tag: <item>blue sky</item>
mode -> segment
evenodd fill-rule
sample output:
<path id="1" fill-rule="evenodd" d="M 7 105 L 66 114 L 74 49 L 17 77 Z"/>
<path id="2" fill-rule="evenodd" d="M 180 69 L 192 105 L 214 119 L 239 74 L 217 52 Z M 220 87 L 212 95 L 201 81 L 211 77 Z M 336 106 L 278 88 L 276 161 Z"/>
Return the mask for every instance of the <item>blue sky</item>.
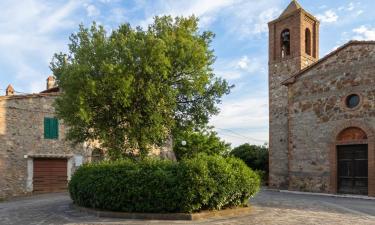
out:
<path id="1" fill-rule="evenodd" d="M 54 53 L 67 50 L 68 37 L 71 33 L 76 31 L 80 22 L 88 26 L 93 20 L 105 26 L 107 30 L 114 29 L 121 23 L 128 22 L 134 26 L 147 26 L 155 15 L 187 16 L 193 14 L 199 17 L 201 21 L 200 26 L 201 30 L 210 30 L 216 33 L 216 37 L 212 45 L 218 58 L 215 65 L 216 74 L 223 77 L 236 86 L 232 93 L 224 98 L 220 114 L 212 118 L 211 122 L 216 128 L 220 135 L 234 146 L 247 142 L 261 144 L 268 140 L 267 52 L 268 35 L 267 22 L 277 17 L 291 0 L 103 0 L 73 0 L 69 1 L 29 0 L 0 0 L 0 92 L 3 93 L 8 84 L 12 84 L 16 91 L 26 93 L 38 92 L 44 89 L 47 76 L 51 74 L 49 64 Z M 375 22 L 373 12 L 375 1 L 371 0 L 300 0 L 299 3 L 308 11 L 320 19 L 321 23 L 320 36 L 320 58 L 351 39 L 360 40 L 375 40 Z"/>

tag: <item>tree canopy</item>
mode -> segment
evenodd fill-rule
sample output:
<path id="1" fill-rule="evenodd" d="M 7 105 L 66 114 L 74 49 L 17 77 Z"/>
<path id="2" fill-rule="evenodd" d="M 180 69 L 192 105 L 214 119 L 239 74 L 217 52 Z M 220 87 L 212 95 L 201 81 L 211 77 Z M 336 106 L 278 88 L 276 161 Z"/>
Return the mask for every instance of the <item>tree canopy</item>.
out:
<path id="1" fill-rule="evenodd" d="M 128 24 L 123 24 L 108 34 L 103 27 L 94 23 L 89 29 L 81 25 L 78 32 L 71 35 L 68 53 L 56 53 L 50 67 L 62 91 L 55 104 L 57 114 L 69 128 L 66 137 L 76 143 L 93 140 L 99 140 L 103 147 L 107 148 L 111 157 L 115 158 L 134 153 L 134 149 L 138 150 L 141 155 L 146 156 L 151 146 L 160 146 L 170 136 L 172 131 L 176 129 L 190 129 L 196 127 L 201 127 L 208 123 L 210 116 L 218 113 L 217 104 L 221 102 L 221 97 L 230 92 L 231 86 L 224 80 L 215 76 L 212 66 L 215 60 L 214 52 L 210 45 L 214 37 L 213 33 L 208 31 L 200 32 L 198 28 L 198 19 L 193 16 L 189 18 L 164 16 L 155 18 L 153 23 L 146 30 L 139 27 L 133 28 Z"/>
<path id="2" fill-rule="evenodd" d="M 203 129 L 195 131 L 189 130 L 184 130 L 180 132 L 174 132 L 174 144 L 173 149 L 175 153 L 177 159 L 188 158 L 192 158 L 200 153 L 205 153 L 208 155 L 226 155 L 231 150 L 230 144 L 220 139 L 215 131 L 214 131 L 209 127 Z"/>
<path id="3" fill-rule="evenodd" d="M 246 143 L 234 148 L 233 149 L 230 154 L 231 155 L 241 159 L 251 168 L 254 170 L 261 170 L 267 172 L 268 172 L 268 156 L 269 152 L 267 147 L 265 146 L 251 145 L 247 143 Z"/>

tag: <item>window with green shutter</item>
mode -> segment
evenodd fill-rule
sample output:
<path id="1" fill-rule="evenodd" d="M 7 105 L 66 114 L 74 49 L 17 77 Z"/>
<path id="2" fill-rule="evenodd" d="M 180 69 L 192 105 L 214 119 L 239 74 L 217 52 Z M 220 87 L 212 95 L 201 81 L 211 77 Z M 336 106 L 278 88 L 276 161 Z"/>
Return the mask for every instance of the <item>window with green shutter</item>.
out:
<path id="1" fill-rule="evenodd" d="M 58 139 L 58 129 L 59 131 L 58 123 L 58 119 L 54 118 L 46 118 L 48 117 L 44 118 L 44 135 L 45 139 Z"/>

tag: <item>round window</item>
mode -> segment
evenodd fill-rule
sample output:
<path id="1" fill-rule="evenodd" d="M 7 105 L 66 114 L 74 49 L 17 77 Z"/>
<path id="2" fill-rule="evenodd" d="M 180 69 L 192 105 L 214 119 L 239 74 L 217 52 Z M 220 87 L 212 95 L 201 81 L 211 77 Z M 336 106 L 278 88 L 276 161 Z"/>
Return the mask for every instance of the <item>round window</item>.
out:
<path id="1" fill-rule="evenodd" d="M 352 109 L 353 108 L 357 107 L 358 106 L 360 102 L 360 98 L 359 95 L 355 94 L 353 94 L 349 95 L 346 99 L 346 105 L 347 107 Z"/>

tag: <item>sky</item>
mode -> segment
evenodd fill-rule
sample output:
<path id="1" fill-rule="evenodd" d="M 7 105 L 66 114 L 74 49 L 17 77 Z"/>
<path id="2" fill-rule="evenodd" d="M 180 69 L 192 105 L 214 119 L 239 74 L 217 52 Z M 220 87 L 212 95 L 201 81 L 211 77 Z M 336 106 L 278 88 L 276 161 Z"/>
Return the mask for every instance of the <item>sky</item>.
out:
<path id="1" fill-rule="evenodd" d="M 17 93 L 36 93 L 45 89 L 46 79 L 51 73 L 49 65 L 54 53 L 66 52 L 70 34 L 77 31 L 79 24 L 89 25 L 94 21 L 102 25 L 109 31 L 116 28 L 123 23 L 129 23 L 133 26 L 147 27 L 156 15 L 188 16 L 194 14 L 200 18 L 200 31 L 211 30 L 217 35 L 212 45 L 217 57 L 214 67 L 216 75 L 222 77 L 235 86 L 230 95 L 224 97 L 220 106 L 221 111 L 219 115 L 213 117 L 210 122 L 222 138 L 234 147 L 244 143 L 261 144 L 268 142 L 268 33 L 267 22 L 277 18 L 290 2 L 290 0 L 95 0 L 53 0 L 0 0 L 0 93 L 4 93 L 8 84 L 12 84 Z M 375 40 L 375 19 L 373 13 L 375 0 L 299 0 L 302 7 L 320 20 L 320 58 L 350 40 Z"/>

